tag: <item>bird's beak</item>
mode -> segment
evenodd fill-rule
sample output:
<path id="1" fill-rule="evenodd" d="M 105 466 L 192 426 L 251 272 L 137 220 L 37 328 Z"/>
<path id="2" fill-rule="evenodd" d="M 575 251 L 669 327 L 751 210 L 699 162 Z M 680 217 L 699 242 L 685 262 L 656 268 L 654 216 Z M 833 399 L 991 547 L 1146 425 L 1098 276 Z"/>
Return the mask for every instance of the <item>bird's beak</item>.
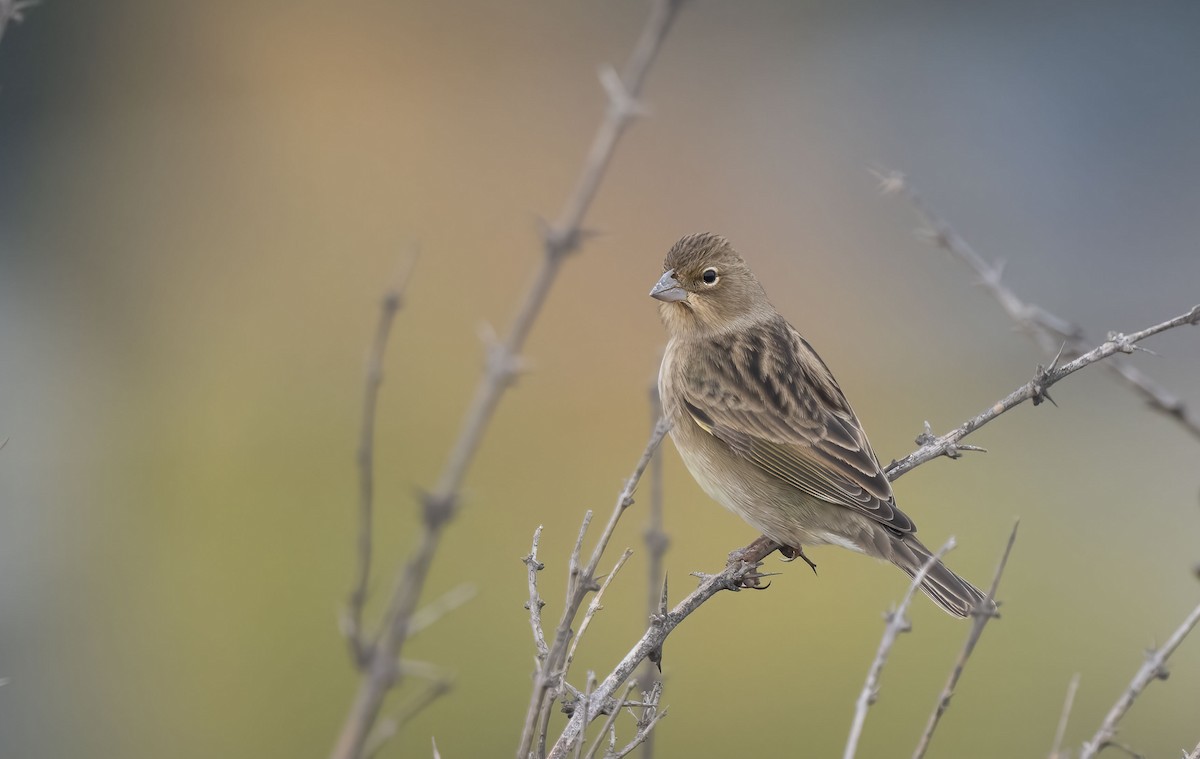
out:
<path id="1" fill-rule="evenodd" d="M 663 274 L 656 284 L 649 293 L 651 297 L 664 302 L 676 302 L 685 300 L 689 296 L 687 292 L 674 277 L 674 270 L 669 270 Z"/>

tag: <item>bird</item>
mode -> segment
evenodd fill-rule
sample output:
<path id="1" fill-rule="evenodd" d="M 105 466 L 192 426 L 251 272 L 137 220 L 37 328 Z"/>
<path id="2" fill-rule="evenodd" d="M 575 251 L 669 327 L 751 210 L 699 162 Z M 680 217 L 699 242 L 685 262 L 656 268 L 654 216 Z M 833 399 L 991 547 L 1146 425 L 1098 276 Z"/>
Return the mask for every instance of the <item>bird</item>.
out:
<path id="1" fill-rule="evenodd" d="M 668 338 L 657 382 L 671 438 L 687 469 L 706 494 L 778 544 L 786 558 L 802 557 L 816 570 L 804 551 L 805 546 L 835 545 L 890 562 L 913 578 L 934 557 L 917 538 L 915 523 L 897 507 L 891 485 L 869 443 L 862 426 L 829 368 L 809 343 L 772 305 L 757 277 L 727 239 L 707 232 L 683 237 L 667 252 L 661 277 L 652 288 Z M 992 600 L 937 559 L 930 566 L 919 588 L 945 611 L 958 618 L 995 609 Z"/>

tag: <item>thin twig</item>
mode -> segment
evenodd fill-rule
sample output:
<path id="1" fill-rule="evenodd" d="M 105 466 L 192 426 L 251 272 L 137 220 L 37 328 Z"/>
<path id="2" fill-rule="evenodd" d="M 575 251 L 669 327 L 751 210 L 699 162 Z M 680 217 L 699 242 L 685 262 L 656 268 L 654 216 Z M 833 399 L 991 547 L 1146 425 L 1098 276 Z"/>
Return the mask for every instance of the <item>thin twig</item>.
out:
<path id="1" fill-rule="evenodd" d="M 586 712 L 591 693 L 595 685 L 595 673 L 592 671 L 588 671 L 583 696 L 580 702 L 581 708 L 584 709 L 584 720 L 587 721 L 587 716 Z M 584 733 L 581 733 L 575 747 L 574 759 L 582 759 L 582 752 L 586 739 Z"/>
<path id="2" fill-rule="evenodd" d="M 1200 620 L 1200 606 L 1198 604 L 1160 649 L 1151 651 L 1129 685 L 1108 713 L 1101 725 L 1091 739 L 1083 744 L 1079 759 L 1091 759 L 1101 750 L 1112 743 L 1117 731 L 1118 723 L 1132 706 L 1136 698 L 1156 679 L 1165 679 L 1168 673 L 1165 667 L 1166 662 Z"/>
<path id="3" fill-rule="evenodd" d="M 665 708 L 660 711 L 656 711 L 648 723 L 640 727 L 634 738 L 625 746 L 619 750 L 609 754 L 605 759 L 621 759 L 629 754 L 652 735 L 660 720 L 667 715 L 669 709 Z"/>
<path id="4" fill-rule="evenodd" d="M 549 651 L 542 626 L 541 617 L 541 611 L 545 604 L 540 597 L 537 586 L 537 573 L 544 569 L 544 564 L 538 561 L 537 553 L 543 526 L 539 525 L 533 535 L 531 552 L 523 560 L 527 567 L 528 577 L 529 599 L 525 605 L 530 613 L 530 621 L 536 649 L 536 660 L 540 669 L 547 656 Z"/>
<path id="5" fill-rule="evenodd" d="M 410 636 L 418 634 L 431 626 L 449 613 L 461 607 L 477 595 L 477 588 L 471 583 L 462 583 L 421 608 L 413 615 L 409 631 Z"/>
<path id="6" fill-rule="evenodd" d="M 1114 333 L 1105 342 L 1065 364 L 1058 367 L 1056 360 L 1047 368 L 1039 367 L 1033 379 L 973 418 L 941 437 L 923 436 L 918 439 L 922 446 L 904 458 L 889 465 L 884 472 L 892 481 L 920 464 L 943 455 L 957 458 L 957 442 L 1002 414 L 1031 399 L 1036 406 L 1049 397 L 1047 392 L 1050 387 L 1071 374 L 1117 353 L 1133 353 L 1140 341 L 1176 327 L 1200 323 L 1200 305 L 1196 305 L 1187 312 L 1159 324 L 1129 335 Z"/>
<path id="7" fill-rule="evenodd" d="M 383 379 L 383 362 L 390 334 L 396 315 L 403 305 L 404 296 L 416 258 L 414 254 L 408 260 L 393 285 L 387 289 L 381 300 L 379 317 L 374 338 L 367 356 L 357 462 L 359 470 L 359 529 L 357 541 L 357 565 L 356 580 L 349 597 L 343 623 L 344 631 L 355 666 L 361 669 L 368 663 L 371 653 L 362 633 L 362 615 L 368 592 L 372 559 L 373 502 L 374 498 L 374 446 L 379 392 Z"/>
<path id="8" fill-rule="evenodd" d="M 520 306 L 508 337 L 490 348 L 487 365 L 435 488 L 421 499 L 424 517 L 419 545 L 399 575 L 356 694 L 331 755 L 331 759 L 358 759 L 387 693 L 396 683 L 395 664 L 407 639 L 410 623 L 446 524 L 453 518 L 466 474 L 504 392 L 514 380 L 520 364 L 519 357 L 565 258 L 579 247 L 584 233 L 582 224 L 608 168 L 620 138 L 638 113 L 637 103 L 650 68 L 675 17 L 682 0 L 655 0 L 647 21 L 621 74 L 601 76 L 610 103 L 587 154 L 579 180 L 556 221 L 543 229 L 543 260 Z"/>
<path id="9" fill-rule="evenodd" d="M 1048 357 L 1064 350 L 1068 358 L 1082 353 L 1087 346 L 1082 329 L 1069 321 L 1033 304 L 1022 301 L 1002 280 L 1003 262 L 989 263 L 978 253 L 943 219 L 928 206 L 922 197 L 900 172 L 876 173 L 886 194 L 904 194 L 929 231 L 928 237 L 937 245 L 972 268 L 980 278 L 982 284 L 1023 332 L 1030 336 Z M 1174 419 L 1195 437 L 1200 438 L 1200 418 L 1190 411 L 1183 401 L 1127 362 L 1118 360 L 1107 364 L 1107 368 L 1144 399 L 1154 409 Z"/>
<path id="10" fill-rule="evenodd" d="M 433 679 L 429 684 L 403 704 L 392 717 L 380 721 L 363 752 L 364 757 L 373 757 L 409 722 L 426 708 L 452 689 L 452 681 L 448 678 Z"/>
<path id="11" fill-rule="evenodd" d="M 973 621 L 971 629 L 921 737 L 912 759 L 921 759 L 927 751 L 934 732 L 942 716 L 948 708 L 956 686 L 965 668 L 966 664 L 989 621 L 998 615 L 994 610 L 994 604 L 990 603 L 978 606 L 972 611 Z M 1014 525 L 1011 533 L 993 578 L 987 597 L 989 602 L 994 602 L 1000 581 L 1016 538 L 1019 520 Z"/>
<path id="12" fill-rule="evenodd" d="M 660 450 L 651 460 L 649 472 L 650 493 L 647 525 L 644 535 L 647 559 L 647 616 L 666 613 L 666 580 L 663 567 L 665 554 L 669 546 L 669 538 L 664 529 L 663 500 L 663 458 Z M 656 683 L 661 682 L 661 650 L 645 663 L 639 679 L 652 690 Z M 662 417 L 662 407 L 656 380 L 649 389 L 652 425 Z M 641 759 L 652 759 L 654 751 L 654 737 L 651 733 L 642 743 Z"/>
<path id="13" fill-rule="evenodd" d="M 573 638 L 560 674 L 560 680 L 566 678 L 573 662 L 577 648 L 597 611 L 602 609 L 601 601 L 606 590 L 632 554 L 632 549 L 626 549 L 616 562 L 611 572 L 607 575 L 590 602 L 578 631 Z"/>
<path id="14" fill-rule="evenodd" d="M 637 685 L 637 681 L 630 681 L 626 686 L 624 690 L 609 713 L 596 739 L 583 759 L 594 759 L 597 751 L 601 745 L 601 739 L 612 730 L 616 717 L 620 714 L 621 710 L 628 699 L 630 693 Z"/>
<path id="15" fill-rule="evenodd" d="M 1080 673 L 1076 673 L 1071 679 L 1069 683 L 1061 715 L 1056 729 L 1053 747 L 1048 759 L 1066 759 L 1061 749 L 1073 704 L 1080 681 Z"/>
<path id="16" fill-rule="evenodd" d="M 911 630 L 911 626 L 905 615 L 914 595 L 932 567 L 943 558 L 946 553 L 954 548 L 955 542 L 951 537 L 936 553 L 931 556 L 914 576 L 900 605 L 886 616 L 887 623 L 875 657 L 870 667 L 863 687 L 856 702 L 856 708 L 849 735 L 843 755 L 844 759 L 853 759 L 869 708 L 877 698 L 880 685 L 881 672 L 892 647 L 900 634 Z"/>

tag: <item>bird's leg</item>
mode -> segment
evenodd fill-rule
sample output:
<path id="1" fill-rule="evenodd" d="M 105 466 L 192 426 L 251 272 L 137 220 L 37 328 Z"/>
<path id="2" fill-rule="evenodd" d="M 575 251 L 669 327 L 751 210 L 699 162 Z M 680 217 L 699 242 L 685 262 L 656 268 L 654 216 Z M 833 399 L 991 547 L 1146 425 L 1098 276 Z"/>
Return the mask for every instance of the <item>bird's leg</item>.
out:
<path id="1" fill-rule="evenodd" d="M 779 551 L 786 561 L 792 561 L 798 557 L 804 560 L 810 567 L 815 574 L 817 574 L 817 565 L 810 559 L 806 555 L 803 551 L 802 547 L 780 546 Z"/>
<path id="2" fill-rule="evenodd" d="M 773 552 L 780 549 L 781 545 L 765 535 L 762 535 L 747 546 L 730 552 L 728 558 L 728 565 L 742 562 L 749 563 L 757 563 Z"/>

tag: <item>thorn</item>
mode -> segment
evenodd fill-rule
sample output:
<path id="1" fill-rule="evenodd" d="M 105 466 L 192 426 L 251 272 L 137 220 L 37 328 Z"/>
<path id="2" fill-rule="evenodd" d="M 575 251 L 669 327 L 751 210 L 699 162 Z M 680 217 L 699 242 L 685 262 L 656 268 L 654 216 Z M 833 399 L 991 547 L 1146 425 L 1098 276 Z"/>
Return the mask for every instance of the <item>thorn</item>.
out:
<path id="1" fill-rule="evenodd" d="M 1048 401 L 1057 407 L 1057 404 L 1049 394 L 1045 382 L 1049 379 L 1050 375 L 1048 370 L 1039 363 L 1036 368 L 1034 379 L 1030 382 L 1032 392 L 1031 399 L 1034 406 L 1038 406 L 1044 401 Z"/>
<path id="2" fill-rule="evenodd" d="M 935 442 L 937 438 L 934 435 L 930 423 L 926 420 L 924 423 L 924 430 L 915 438 L 914 442 L 919 445 L 923 446 Z"/>
<path id="3" fill-rule="evenodd" d="M 1064 341 L 1057 352 L 1046 371 L 1047 374 L 1055 371 L 1066 347 L 1067 343 Z"/>

